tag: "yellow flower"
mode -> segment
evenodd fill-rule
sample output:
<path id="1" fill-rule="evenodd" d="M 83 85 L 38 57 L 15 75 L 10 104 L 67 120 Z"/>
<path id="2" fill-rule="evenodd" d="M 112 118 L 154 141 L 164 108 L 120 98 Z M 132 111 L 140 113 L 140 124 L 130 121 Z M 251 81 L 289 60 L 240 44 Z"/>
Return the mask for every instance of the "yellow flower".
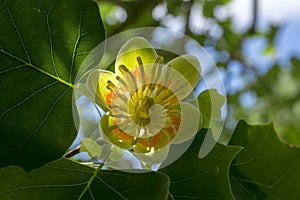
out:
<path id="1" fill-rule="evenodd" d="M 93 92 L 98 103 L 107 113 L 101 118 L 100 125 L 100 129 L 105 139 L 114 145 L 123 149 L 129 150 L 139 155 L 153 156 L 161 153 L 165 157 L 170 144 L 176 144 L 184 142 L 192 138 L 200 128 L 202 120 L 197 101 L 193 93 L 193 89 L 198 83 L 200 79 L 201 70 L 199 62 L 194 56 L 188 55 L 183 55 L 176 58 L 164 65 L 164 58 L 158 55 L 152 46 L 144 39 L 140 37 L 136 37 L 126 42 L 121 48 L 117 56 L 115 64 L 115 73 L 109 71 L 98 69 L 91 72 L 88 77 L 88 85 Z"/>

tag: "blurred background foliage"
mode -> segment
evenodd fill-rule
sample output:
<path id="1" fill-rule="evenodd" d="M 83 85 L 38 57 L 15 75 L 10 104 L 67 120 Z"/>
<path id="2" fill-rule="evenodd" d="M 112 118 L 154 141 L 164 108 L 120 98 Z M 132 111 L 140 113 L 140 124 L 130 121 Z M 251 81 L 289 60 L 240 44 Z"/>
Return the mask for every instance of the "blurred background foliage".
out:
<path id="1" fill-rule="evenodd" d="M 283 20 L 270 20 L 266 22 L 264 12 L 273 13 L 275 17 L 281 19 L 282 11 L 288 3 L 268 0 L 158 0 L 146 1 L 142 0 L 99 0 L 101 14 L 107 30 L 107 38 L 122 31 L 142 27 L 164 27 L 179 31 L 196 40 L 207 52 L 218 66 L 221 73 L 226 87 L 228 103 L 225 133 L 230 134 L 240 117 L 251 123 L 263 123 L 271 121 L 275 121 L 277 131 L 284 142 L 294 146 L 300 146 L 300 56 L 299 49 L 296 44 L 300 44 L 300 40 L 295 34 L 290 34 L 291 30 L 300 30 L 296 28 L 287 31 L 292 21 L 299 25 L 296 17 Z M 291 10 L 299 5 L 290 4 Z M 269 7 L 272 3 L 277 6 Z"/>

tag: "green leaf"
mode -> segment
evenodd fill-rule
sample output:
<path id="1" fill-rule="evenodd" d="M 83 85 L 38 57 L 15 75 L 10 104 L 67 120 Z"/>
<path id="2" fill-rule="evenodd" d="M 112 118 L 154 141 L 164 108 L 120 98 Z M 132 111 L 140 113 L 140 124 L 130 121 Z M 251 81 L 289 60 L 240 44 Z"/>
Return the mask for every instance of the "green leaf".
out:
<path id="1" fill-rule="evenodd" d="M 204 5 L 203 6 L 203 15 L 206 17 L 208 17 L 212 18 L 214 14 L 214 9 L 219 3 L 219 1 L 205 1 Z"/>
<path id="2" fill-rule="evenodd" d="M 204 91 L 198 96 L 198 100 L 199 108 L 203 118 L 203 128 L 209 128 L 210 122 L 213 119 L 219 119 L 221 116 L 221 108 L 225 102 L 226 100 L 224 96 L 220 95 L 216 89 L 210 89 Z"/>
<path id="3" fill-rule="evenodd" d="M 190 83 L 193 88 L 195 88 L 199 82 L 200 81 L 201 71 L 201 67 L 199 62 L 197 58 L 191 55 L 182 55 L 173 59 L 165 65 L 169 66 L 179 72 L 180 74 L 184 76 L 186 80 Z"/>
<path id="4" fill-rule="evenodd" d="M 5 167 L 0 170 L 0 199 L 10 200 L 21 199 L 40 199 L 47 200 L 60 199 L 69 200 L 92 199 L 166 199 L 169 185 L 169 181 L 168 177 L 162 174 L 152 172 L 146 173 L 127 173 L 118 171 L 106 170 L 98 170 L 79 164 L 67 159 L 63 158 L 52 162 L 39 169 L 34 170 L 29 173 L 24 172 L 21 168 L 14 166 Z"/>
<path id="5" fill-rule="evenodd" d="M 90 158 L 96 157 L 100 157 L 100 156 L 102 152 L 102 150 L 100 146 L 97 142 L 90 138 L 84 138 L 81 142 L 80 152 L 87 152 Z"/>
<path id="6" fill-rule="evenodd" d="M 161 171 L 167 174 L 170 178 L 171 183 L 170 192 L 170 198 L 181 199 L 223 199 L 221 200 L 233 199 L 233 195 L 232 195 L 228 176 L 230 163 L 241 147 L 234 147 L 217 144 L 211 152 L 205 157 L 201 159 L 198 156 L 199 150 L 206 134 L 206 129 L 202 129 L 197 135 L 191 146 L 182 157 L 167 167 L 162 169 Z"/>
<path id="7" fill-rule="evenodd" d="M 268 199 L 272 200 L 299 199 L 300 195 L 299 184 L 300 186 L 300 149 L 292 148 L 288 148 L 288 145 L 281 143 L 277 136 L 273 126 L 273 124 L 254 126 L 249 125 L 244 121 L 240 121 L 233 134 L 230 144 L 235 145 L 241 145 L 245 147 L 234 159 L 230 169 L 230 177 L 234 194 L 237 199 Z"/>
<path id="8" fill-rule="evenodd" d="M 16 0 L 12 1 L 0 0 L 0 77 L 1 81 L 0 86 L 0 142 L 1 160 L 0 167 L 8 165 L 19 165 L 29 170 L 40 166 L 63 155 L 74 139 L 77 132 L 73 123 L 72 106 L 72 89 L 75 77 L 80 66 L 87 54 L 104 39 L 104 30 L 97 5 L 89 0 L 65 0 L 61 1 L 51 0 Z"/>

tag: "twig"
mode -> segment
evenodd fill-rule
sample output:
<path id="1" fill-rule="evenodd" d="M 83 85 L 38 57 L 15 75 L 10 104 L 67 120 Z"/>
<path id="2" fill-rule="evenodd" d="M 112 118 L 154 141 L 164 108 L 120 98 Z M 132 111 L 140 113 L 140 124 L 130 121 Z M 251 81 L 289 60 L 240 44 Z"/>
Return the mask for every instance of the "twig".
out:
<path id="1" fill-rule="evenodd" d="M 188 2 L 188 6 L 186 14 L 186 18 L 185 31 L 184 29 L 185 33 L 185 34 L 189 34 L 191 33 L 189 28 L 189 24 L 191 15 L 191 10 L 194 3 L 194 0 L 190 0 L 192 1 Z"/>
<path id="2" fill-rule="evenodd" d="M 64 157 L 66 158 L 70 158 L 79 153 L 80 153 L 80 149 L 81 145 L 78 145 L 78 146 L 73 149 L 72 149 L 65 154 Z"/>
<path id="3" fill-rule="evenodd" d="M 258 0 L 253 0 L 253 6 L 252 15 L 253 15 L 251 28 L 250 29 L 250 34 L 254 34 L 256 31 L 257 22 L 258 12 Z"/>

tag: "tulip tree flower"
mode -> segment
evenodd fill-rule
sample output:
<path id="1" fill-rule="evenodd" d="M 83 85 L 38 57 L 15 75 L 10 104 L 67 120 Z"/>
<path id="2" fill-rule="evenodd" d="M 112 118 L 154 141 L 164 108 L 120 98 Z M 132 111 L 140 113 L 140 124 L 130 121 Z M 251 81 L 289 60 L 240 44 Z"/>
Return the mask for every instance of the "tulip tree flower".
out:
<path id="1" fill-rule="evenodd" d="M 115 146 L 131 152 L 143 162 L 158 163 L 163 161 L 168 154 L 169 145 L 182 143 L 193 138 L 199 129 L 201 128 L 202 120 L 197 101 L 193 94 L 193 90 L 200 80 L 201 70 L 199 62 L 194 56 L 188 55 L 182 55 L 164 64 L 164 58 L 158 55 L 152 46 L 144 38 L 136 37 L 127 41 L 121 48 L 118 53 L 115 63 L 115 73 L 106 70 L 98 69 L 93 70 L 88 76 L 87 81 L 88 88 L 92 91 L 98 105 L 103 108 L 106 112 L 100 121 L 99 127 L 105 140 Z"/>

